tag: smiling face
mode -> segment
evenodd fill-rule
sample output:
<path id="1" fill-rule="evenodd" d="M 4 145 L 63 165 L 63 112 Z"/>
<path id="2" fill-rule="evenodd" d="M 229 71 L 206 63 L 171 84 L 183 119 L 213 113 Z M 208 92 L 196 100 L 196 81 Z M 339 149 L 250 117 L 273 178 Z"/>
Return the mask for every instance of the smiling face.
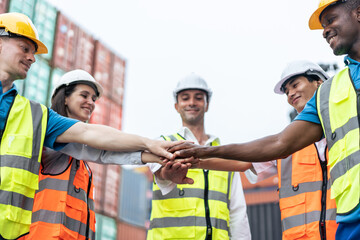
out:
<path id="1" fill-rule="evenodd" d="M 349 54 L 350 57 L 356 60 L 359 60 L 360 32 L 360 27 L 359 23 L 360 17 L 359 9 L 351 10 L 351 11 L 346 8 L 344 3 L 341 3 L 327 8 L 322 12 L 320 21 L 324 29 L 323 32 L 323 36 L 329 44 L 332 49 L 334 54 L 337 55 Z"/>
<path id="2" fill-rule="evenodd" d="M 295 108 L 299 113 L 303 110 L 306 104 L 311 98 L 314 94 L 319 85 L 322 83 L 322 80 L 310 82 L 305 76 L 299 76 L 292 79 L 286 83 L 284 89 L 287 96 L 287 100 L 289 104 Z"/>
<path id="3" fill-rule="evenodd" d="M 16 38 L 0 37 L 0 71 L 7 74 L 11 80 L 22 79 L 26 78 L 27 73 L 31 66 L 35 61 L 35 56 L 34 58 L 35 51 L 35 47 L 33 43 L 29 40 L 25 38 Z"/>
<path id="4" fill-rule="evenodd" d="M 194 126 L 199 125 L 204 123 L 204 115 L 206 111 L 207 113 L 208 107 L 207 99 L 206 97 L 206 93 L 200 90 L 187 90 L 180 92 L 177 96 L 177 102 L 175 105 L 176 110 L 180 115 L 182 119 L 184 127 L 189 125 Z"/>
<path id="5" fill-rule="evenodd" d="M 95 101 L 97 100 L 97 96 L 94 89 L 88 85 L 84 84 L 77 84 L 74 91 L 70 96 L 66 97 L 65 98 L 65 103 L 67 114 L 68 117 L 76 119 L 85 122 L 89 120 L 91 115 L 95 108 Z"/>

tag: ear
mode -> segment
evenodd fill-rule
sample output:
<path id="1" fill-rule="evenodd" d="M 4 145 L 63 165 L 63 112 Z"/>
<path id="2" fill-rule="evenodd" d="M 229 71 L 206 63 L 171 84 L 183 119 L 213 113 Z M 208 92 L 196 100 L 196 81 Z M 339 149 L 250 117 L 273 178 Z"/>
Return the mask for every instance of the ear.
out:
<path id="1" fill-rule="evenodd" d="M 354 13 L 356 14 L 356 18 L 359 23 L 360 21 L 360 5 L 355 9 Z"/>
<path id="2" fill-rule="evenodd" d="M 209 102 L 206 102 L 206 105 L 205 112 L 207 112 L 209 108 Z"/>
<path id="3" fill-rule="evenodd" d="M 174 106 L 177 112 L 179 112 L 178 107 L 179 109 L 178 103 L 175 103 Z"/>
<path id="4" fill-rule="evenodd" d="M 321 80 L 316 81 L 316 86 L 319 87 L 323 82 L 323 80 L 319 79 Z"/>

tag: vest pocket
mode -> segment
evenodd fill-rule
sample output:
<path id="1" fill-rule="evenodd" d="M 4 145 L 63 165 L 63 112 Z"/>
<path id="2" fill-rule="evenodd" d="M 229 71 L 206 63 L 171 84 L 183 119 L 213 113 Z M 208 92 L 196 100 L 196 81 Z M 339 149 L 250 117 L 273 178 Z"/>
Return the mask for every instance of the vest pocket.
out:
<path id="1" fill-rule="evenodd" d="M 183 208 L 177 209 L 176 207 L 173 209 L 164 209 L 164 216 L 168 216 L 170 217 L 165 217 L 161 219 L 163 228 L 162 226 L 161 230 L 162 234 L 162 239 L 195 239 L 196 237 L 195 233 L 196 219 L 196 209 L 194 208 L 185 209 Z"/>
<path id="2" fill-rule="evenodd" d="M 316 161 L 319 161 L 316 153 L 310 154 L 303 154 L 299 157 L 296 157 L 296 152 L 293 156 L 292 177 L 292 185 L 295 185 L 306 182 L 311 182 L 316 181 L 316 171 L 319 170 L 316 166 Z"/>
<path id="3" fill-rule="evenodd" d="M 14 134 L 8 134 L 3 140 L 2 144 L 6 144 L 5 147 L 6 151 L 3 154 L 22 156 L 27 158 L 31 158 L 32 150 L 33 145 L 32 138 L 24 135 Z"/>
<path id="4" fill-rule="evenodd" d="M 305 203 L 305 194 L 301 194 L 292 197 L 280 199 L 279 203 L 280 207 L 281 215 L 281 221 L 283 234 L 283 238 L 288 239 L 296 239 L 301 237 L 306 234 L 305 218 L 305 210 L 306 212 Z"/>

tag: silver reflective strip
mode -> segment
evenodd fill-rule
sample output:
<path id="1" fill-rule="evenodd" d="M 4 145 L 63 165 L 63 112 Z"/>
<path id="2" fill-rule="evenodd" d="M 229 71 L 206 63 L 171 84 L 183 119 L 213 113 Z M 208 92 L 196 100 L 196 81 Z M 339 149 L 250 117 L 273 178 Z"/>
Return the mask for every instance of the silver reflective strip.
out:
<path id="1" fill-rule="evenodd" d="M 32 113 L 33 123 L 33 134 L 34 132 L 33 139 L 33 145 L 32 160 L 38 162 L 40 154 L 41 154 L 42 136 L 42 121 L 43 115 L 42 108 L 40 104 L 32 101 L 30 101 L 30 105 Z"/>
<path id="2" fill-rule="evenodd" d="M 68 187 L 68 182 L 67 180 L 63 180 L 51 178 L 45 178 L 39 182 L 39 189 L 37 192 L 37 193 L 42 191 L 46 189 L 50 189 L 60 191 L 67 191 Z"/>
<path id="3" fill-rule="evenodd" d="M 292 228 L 306 224 L 312 223 L 313 222 L 320 221 L 320 217 L 321 211 L 312 211 L 314 212 L 310 212 L 293 216 L 286 218 L 282 220 L 282 227 L 283 231 L 285 231 Z"/>
<path id="4" fill-rule="evenodd" d="M 347 134 L 351 131 L 358 128 L 358 118 L 356 117 L 352 117 L 354 118 L 349 119 L 347 123 L 335 130 L 334 131 L 333 135 L 329 135 L 331 139 L 331 136 L 335 136 L 334 140 L 333 138 L 332 140 L 328 146 L 329 150 L 332 148 L 336 141 L 338 141 L 344 138 L 346 134 Z"/>
<path id="5" fill-rule="evenodd" d="M 186 198 L 196 198 L 203 199 L 204 194 L 204 190 L 203 189 L 183 188 L 182 191 L 178 188 L 174 188 L 171 192 L 165 195 L 162 195 L 161 191 L 157 190 L 153 192 L 153 200 L 163 200 L 167 199 Z M 217 191 L 213 191 L 209 190 L 209 200 L 215 200 L 227 203 L 228 202 L 226 194 Z M 182 195 L 180 195 L 180 190 Z"/>
<path id="6" fill-rule="evenodd" d="M 32 211 L 33 207 L 33 199 L 25 196 L 21 194 L 14 192 L 10 192 L 2 190 L 0 190 L 0 204 L 9 205 L 15 206 L 25 210 Z"/>
<path id="7" fill-rule="evenodd" d="M 335 222 L 336 218 L 336 208 L 332 208 L 334 209 L 327 209 L 326 211 L 326 215 L 325 220 L 329 221 L 330 220 L 334 220 Z"/>
<path id="8" fill-rule="evenodd" d="M 1 167 L 7 167 L 19 169 L 26 170 L 36 175 L 38 175 L 40 166 L 40 163 L 36 161 L 29 161 L 29 159 L 21 156 L 7 155 L 3 155 L 1 159 Z"/>
<path id="9" fill-rule="evenodd" d="M 171 135 L 167 136 L 172 140 L 170 141 L 178 141 L 175 136 Z"/>
<path id="10" fill-rule="evenodd" d="M 320 86 L 317 94 L 321 94 L 318 96 L 320 99 L 318 109 L 320 109 L 320 111 L 318 111 L 318 115 L 321 116 L 322 120 L 323 129 L 326 137 L 327 143 L 329 150 L 330 150 L 332 146 L 333 146 L 335 141 L 332 140 L 332 132 L 330 122 L 329 107 L 329 103 L 330 91 L 333 79 L 332 77 L 331 79 L 330 79 L 326 81 Z"/>
<path id="11" fill-rule="evenodd" d="M 334 183 L 334 181 L 345 174 L 346 172 L 360 163 L 359 161 L 360 157 L 360 152 L 358 151 L 357 151 L 343 159 L 334 166 L 331 169 L 330 174 L 331 182 Z"/>
<path id="12" fill-rule="evenodd" d="M 80 235 L 85 236 L 86 232 L 86 224 L 83 223 L 77 220 L 73 219 L 68 216 L 63 212 L 56 212 L 42 209 L 40 210 L 32 213 L 32 223 L 38 222 L 39 221 L 48 223 L 53 224 L 61 224 L 68 228 L 69 229 L 75 232 L 78 232 Z M 94 236 L 94 232 L 90 229 L 89 228 L 90 234 L 90 236 Z"/>
<path id="13" fill-rule="evenodd" d="M 322 186 L 323 182 L 321 181 L 317 181 L 315 182 L 311 182 L 299 183 L 295 190 L 294 191 L 294 187 L 290 185 L 283 186 L 283 183 L 281 183 L 281 189 L 279 189 L 279 197 L 282 198 L 292 197 L 293 196 L 308 192 L 313 192 L 317 191 L 322 190 Z"/>
<path id="14" fill-rule="evenodd" d="M 150 224 L 150 229 L 158 228 L 179 227 L 205 227 L 207 226 L 205 217 L 187 216 L 189 217 L 175 217 L 155 218 L 153 219 Z M 211 223 L 214 228 L 229 231 L 228 226 L 226 221 L 222 219 L 211 218 Z"/>
<path id="15" fill-rule="evenodd" d="M 231 185 L 232 181 L 230 180 L 232 180 L 232 176 L 234 176 L 234 172 L 228 172 L 228 185 L 226 197 L 227 199 L 226 198 L 227 202 L 227 206 L 229 210 L 230 208 L 230 197 Z"/>

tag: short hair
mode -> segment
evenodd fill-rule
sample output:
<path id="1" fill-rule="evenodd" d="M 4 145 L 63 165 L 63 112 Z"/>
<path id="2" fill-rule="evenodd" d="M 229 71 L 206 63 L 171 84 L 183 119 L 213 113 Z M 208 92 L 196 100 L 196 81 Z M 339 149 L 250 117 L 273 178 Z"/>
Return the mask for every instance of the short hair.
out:
<path id="1" fill-rule="evenodd" d="M 344 2 L 344 7 L 349 11 L 351 11 L 355 9 L 360 6 L 360 0 L 346 0 L 348 1 Z"/>
<path id="2" fill-rule="evenodd" d="M 301 74 L 293 76 L 286 81 L 281 85 L 281 91 L 285 93 L 286 88 L 285 87 L 287 84 L 292 82 L 297 78 L 301 76 L 305 77 L 309 82 L 318 81 L 322 80 L 319 76 L 315 75 Z"/>

